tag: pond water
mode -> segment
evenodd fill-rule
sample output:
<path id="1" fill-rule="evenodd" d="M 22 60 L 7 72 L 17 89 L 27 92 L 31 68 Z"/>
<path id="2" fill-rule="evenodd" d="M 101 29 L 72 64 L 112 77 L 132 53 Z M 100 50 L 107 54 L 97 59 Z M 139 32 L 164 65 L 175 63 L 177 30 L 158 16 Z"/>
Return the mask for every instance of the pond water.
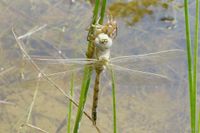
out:
<path id="1" fill-rule="evenodd" d="M 47 80 L 38 78 L 38 73 L 30 62 L 24 58 L 22 53 L 17 45 L 12 32 L 13 26 L 18 36 L 23 35 L 34 28 L 45 26 L 42 30 L 22 39 L 25 49 L 30 56 L 34 58 L 85 58 L 85 52 L 87 48 L 87 32 L 92 16 L 93 6 L 87 1 L 49 0 L 42 1 L 38 0 L 0 0 L 0 6 L 0 65 L 0 132 L 9 133 L 23 132 L 32 133 L 36 133 L 40 130 L 22 125 L 27 121 L 28 112 L 32 102 L 35 91 L 38 87 L 38 91 L 30 118 L 28 123 L 38 127 L 50 133 L 62 133 L 67 132 L 67 117 L 69 100 Z M 118 65 L 137 70 L 155 73 L 167 76 L 171 80 L 165 80 L 152 76 L 136 74 L 129 71 L 115 71 L 117 85 L 117 124 L 119 133 L 189 133 L 189 103 L 187 77 L 186 53 L 182 52 L 165 54 L 158 56 L 153 56 L 143 59 L 136 59 L 118 62 Z M 183 14 L 182 1 L 171 1 L 167 3 L 167 0 L 143 0 L 139 2 L 131 1 L 119 1 L 108 1 L 108 6 L 111 12 L 115 17 L 118 24 L 118 33 L 111 51 L 111 57 L 143 54 L 173 49 L 180 49 L 185 50 L 184 18 Z M 41 62 L 37 64 L 43 72 L 47 74 L 54 82 L 69 95 L 70 81 L 72 72 L 75 74 L 74 100 L 78 101 L 81 84 L 82 74 L 81 65 L 63 64 L 46 64 Z M 111 78 L 106 72 L 103 72 L 98 109 L 98 116 L 97 125 L 102 133 L 112 133 L 112 101 Z M 83 116 L 80 129 L 80 133 L 93 133 L 97 132 L 92 123 L 86 116 Z M 92 102 L 94 75 L 92 81 L 85 110 L 90 114 Z M 74 122 L 77 108 L 73 107 L 72 123 Z M 191 10 L 195 5 L 190 3 Z M 68 72 L 59 74 L 57 72 L 68 71 Z M 191 15 L 191 21 L 195 17 Z M 78 69 L 80 71 L 72 71 Z"/>

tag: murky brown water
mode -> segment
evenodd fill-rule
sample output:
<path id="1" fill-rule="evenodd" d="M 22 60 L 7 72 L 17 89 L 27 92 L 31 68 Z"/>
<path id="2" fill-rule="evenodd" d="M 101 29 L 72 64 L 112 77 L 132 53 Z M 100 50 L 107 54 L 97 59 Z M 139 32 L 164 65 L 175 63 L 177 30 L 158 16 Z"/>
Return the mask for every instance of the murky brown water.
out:
<path id="1" fill-rule="evenodd" d="M 21 126 L 26 122 L 28 111 L 32 101 L 35 90 L 38 83 L 38 92 L 29 123 L 51 133 L 57 132 L 62 133 L 66 132 L 66 124 L 68 101 L 61 93 L 46 80 L 37 78 L 38 74 L 30 63 L 24 59 L 20 50 L 17 46 L 11 30 L 14 27 L 18 36 L 25 34 L 36 26 L 48 25 L 44 29 L 24 39 L 22 39 L 25 45 L 26 51 L 33 57 L 43 56 L 50 58 L 62 58 L 58 51 L 62 51 L 62 55 L 66 58 L 85 58 L 84 53 L 87 47 L 86 42 L 87 31 L 92 15 L 92 7 L 88 2 L 78 1 L 71 3 L 66 0 L 59 1 L 53 0 L 49 1 L 32 0 L 28 1 L 24 0 L 11 1 L 2 0 L 0 3 L 0 30 L 0 96 L 0 100 L 11 102 L 12 103 L 0 103 L 0 132 L 5 133 L 11 133 L 22 132 L 26 128 Z M 189 106 L 188 102 L 186 61 L 184 52 L 175 54 L 166 54 L 160 57 L 156 56 L 151 57 L 141 60 L 128 60 L 128 62 L 120 62 L 117 64 L 133 69 L 161 74 L 169 77 L 171 81 L 162 80 L 152 76 L 144 76 L 129 72 L 116 71 L 117 89 L 117 124 L 119 133 L 185 133 L 189 132 Z M 138 14 L 134 16 L 135 12 L 129 15 L 116 15 L 119 28 L 118 35 L 115 41 L 112 50 L 112 57 L 127 55 L 148 53 L 171 49 L 185 49 L 183 14 L 182 9 L 175 11 L 171 10 L 172 3 L 169 3 L 169 9 L 163 9 L 163 5 L 164 1 L 155 0 L 147 6 L 140 6 L 140 11 L 144 10 L 146 13 L 141 13 L 142 17 L 138 19 Z M 97 125 L 103 133 L 112 133 L 112 94 L 110 85 L 111 83 L 109 75 L 104 72 L 102 79 L 102 88 L 100 92 L 100 99 L 98 109 L 98 118 Z M 48 74 L 80 68 L 81 66 L 65 65 L 61 64 L 55 65 L 38 63 L 42 71 Z M 69 93 L 70 80 L 72 72 L 68 72 L 64 74 L 56 75 L 49 77 L 67 93 Z M 91 122 L 84 116 L 81 126 L 80 133 L 95 133 L 96 131 Z M 76 72 L 75 85 L 75 99 L 78 101 L 81 83 L 82 71 Z M 176 28 L 170 29 L 168 28 L 174 24 L 160 21 L 161 18 L 170 16 L 177 19 Z M 92 82 L 86 107 L 87 112 L 91 111 L 92 88 L 93 82 Z M 26 133 L 37 133 L 37 130 L 28 127 Z M 74 107 L 72 121 L 74 121 L 76 113 L 76 107 Z M 113 4 L 113 1 L 109 1 L 109 5 Z M 22 71 L 24 78 L 22 80 Z M 183 3 L 175 3 L 180 5 Z"/>

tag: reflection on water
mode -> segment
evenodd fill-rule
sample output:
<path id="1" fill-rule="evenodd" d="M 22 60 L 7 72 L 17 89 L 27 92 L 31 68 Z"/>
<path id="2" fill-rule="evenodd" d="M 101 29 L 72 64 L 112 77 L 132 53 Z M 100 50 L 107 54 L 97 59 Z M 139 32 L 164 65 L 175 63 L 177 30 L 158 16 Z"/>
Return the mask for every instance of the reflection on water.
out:
<path id="1" fill-rule="evenodd" d="M 89 25 L 92 14 L 92 7 L 88 3 L 77 1 L 71 5 L 64 0 L 60 1 L 53 0 L 49 1 L 42 1 L 38 0 L 30 1 L 23 0 L 9 1 L 0 1 L 1 17 L 0 27 L 1 31 L 0 36 L 0 128 L 2 132 L 11 133 L 19 131 L 22 132 L 25 128 L 20 126 L 26 122 L 28 111 L 30 107 L 37 84 L 38 84 L 38 92 L 30 119 L 29 123 L 49 132 L 58 132 L 62 133 L 66 132 L 66 122 L 68 100 L 54 87 L 49 82 L 44 79 L 39 80 L 38 73 L 34 68 L 22 55 L 11 32 L 11 27 L 14 26 L 18 35 L 22 35 L 37 26 L 41 26 L 47 24 L 46 28 L 22 40 L 25 45 L 26 51 L 34 58 L 41 56 L 48 58 L 63 58 L 60 53 L 66 58 L 85 58 L 84 52 L 87 46 L 86 41 L 87 32 L 85 30 Z M 139 60 L 134 60 L 121 64 L 133 69 L 159 73 L 169 77 L 173 80 L 167 83 L 159 82 L 153 78 L 146 77 L 146 83 L 142 77 L 137 77 L 133 74 L 126 72 L 116 71 L 117 79 L 117 110 L 118 128 L 120 133 L 148 133 L 179 133 L 188 132 L 189 124 L 189 115 L 187 86 L 186 77 L 187 77 L 184 57 L 178 58 L 176 56 L 171 60 L 162 57 L 162 62 L 155 57 L 154 60 L 146 59 L 144 63 L 137 63 Z M 157 19 L 146 17 L 140 18 L 146 14 L 151 14 L 151 11 L 156 10 L 153 15 L 156 16 L 165 16 L 165 13 L 158 11 L 163 11 L 162 5 L 165 1 L 152 0 L 152 1 L 143 0 L 139 2 L 133 1 L 126 3 L 123 8 L 120 4 L 110 2 L 110 6 L 111 12 L 116 10 L 113 6 L 117 4 L 125 15 L 134 15 L 132 20 L 141 20 L 132 27 L 127 26 L 121 18 L 117 18 L 119 29 L 118 37 L 115 39 L 111 55 L 113 57 L 124 55 L 141 54 L 176 48 L 184 49 L 184 32 L 182 20 L 183 20 L 182 12 L 178 12 L 177 19 L 180 22 L 175 30 L 166 30 L 165 25 Z M 97 124 L 103 133 L 108 133 L 112 132 L 112 101 L 109 75 L 104 74 L 100 94 L 98 110 L 98 119 Z M 59 64 L 55 65 L 54 64 L 38 64 L 42 71 L 48 74 L 56 73 L 62 71 L 69 71 L 64 74 L 49 76 L 55 83 L 67 93 L 69 93 L 70 78 L 72 73 L 71 70 L 77 66 Z M 95 133 L 96 131 L 91 122 L 84 115 L 80 131 L 84 133 L 87 132 Z M 78 102 L 82 73 L 82 69 L 76 72 L 75 85 L 75 95 L 74 99 Z M 91 112 L 92 89 L 90 89 L 88 100 L 86 107 L 87 112 Z M 32 128 L 27 128 L 27 133 L 39 131 Z M 14 104 L 5 104 L 1 101 L 7 101 Z M 76 113 L 73 113 L 72 122 L 74 122 Z M 24 74 L 24 79 L 20 78 L 22 73 Z M 76 111 L 76 107 L 74 107 L 74 112 Z"/>

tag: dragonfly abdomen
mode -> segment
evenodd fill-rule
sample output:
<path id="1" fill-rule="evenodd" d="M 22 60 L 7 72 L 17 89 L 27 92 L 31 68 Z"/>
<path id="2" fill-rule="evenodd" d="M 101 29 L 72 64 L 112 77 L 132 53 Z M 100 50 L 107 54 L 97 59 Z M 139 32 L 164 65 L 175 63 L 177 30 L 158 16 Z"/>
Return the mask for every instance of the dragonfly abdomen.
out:
<path id="1" fill-rule="evenodd" d="M 98 99 L 99 89 L 100 75 L 101 72 L 97 72 L 96 70 L 96 75 L 94 89 L 93 98 L 92 113 L 92 117 L 94 125 L 96 125 L 97 115 L 97 111 Z"/>

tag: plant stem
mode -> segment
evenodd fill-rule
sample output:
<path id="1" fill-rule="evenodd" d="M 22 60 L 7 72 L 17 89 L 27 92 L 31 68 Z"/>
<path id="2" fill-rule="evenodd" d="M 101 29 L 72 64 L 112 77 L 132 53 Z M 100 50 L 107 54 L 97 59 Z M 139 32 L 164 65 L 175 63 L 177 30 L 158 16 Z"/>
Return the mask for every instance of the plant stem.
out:
<path id="1" fill-rule="evenodd" d="M 91 67 L 89 67 L 85 66 L 84 71 L 84 76 L 82 82 L 81 92 L 79 101 L 79 105 L 76 117 L 75 124 L 74 128 L 73 133 L 78 133 L 79 127 L 80 127 L 80 123 L 82 116 L 84 108 L 85 103 L 86 101 L 87 93 L 89 88 L 91 77 L 92 71 Z"/>
<path id="2" fill-rule="evenodd" d="M 185 21 L 185 25 L 186 39 L 187 53 L 188 69 L 188 79 L 189 83 L 190 99 L 190 111 L 191 123 L 191 127 L 192 133 L 195 133 L 196 124 L 195 126 L 196 120 L 196 99 L 195 94 L 196 96 L 195 92 L 196 93 L 195 89 L 193 87 L 193 81 L 192 62 L 191 45 L 190 28 L 189 19 L 189 15 L 188 0 L 184 0 L 184 5 Z"/>
<path id="3" fill-rule="evenodd" d="M 82 116 L 82 112 L 83 114 L 84 107 L 86 100 L 89 87 L 91 78 L 92 70 L 92 68 L 87 66 L 85 66 L 84 71 L 84 73 L 82 83 L 80 97 L 79 101 L 79 105 L 77 113 L 74 127 L 73 132 L 74 133 L 78 133 L 79 127 L 80 127 L 80 123 Z M 94 30 L 94 27 L 92 25 L 96 24 L 97 18 L 98 17 L 99 5 L 100 1 L 98 0 L 95 1 L 95 6 L 93 11 L 93 15 L 92 24 L 90 27 L 89 31 L 88 32 L 88 38 L 90 38 L 90 35 L 93 34 Z M 94 53 L 94 45 L 91 40 L 88 40 L 88 46 L 86 54 L 87 58 L 92 58 Z"/>
<path id="4" fill-rule="evenodd" d="M 95 6 L 93 12 L 93 19 L 92 23 L 95 24 L 98 18 L 99 7 L 100 1 L 101 0 L 96 0 L 95 2 Z"/>
<path id="5" fill-rule="evenodd" d="M 198 133 L 200 133 L 200 109 L 198 115 L 199 115 L 198 120 Z"/>
<path id="6" fill-rule="evenodd" d="M 116 84 L 115 80 L 115 76 L 113 71 L 112 68 L 110 69 L 112 81 L 112 90 L 113 104 L 113 132 L 116 133 L 117 133 L 117 127 L 116 112 L 116 89 L 115 82 Z"/>
<path id="7" fill-rule="evenodd" d="M 195 113 L 193 117 L 195 117 L 194 119 L 195 123 L 196 126 L 196 104 L 197 90 L 197 78 L 198 68 L 197 70 L 198 66 L 198 38 L 199 34 L 198 36 L 199 24 L 199 0 L 196 0 L 196 11 L 195 24 L 195 28 L 194 43 L 194 61 L 193 72 L 194 70 L 193 75 L 193 91 L 194 89 L 193 93 L 194 97 L 193 98 L 195 108 L 193 113 Z M 194 129 L 196 132 L 196 129 L 194 125 Z M 200 120 L 197 121 L 200 122 Z M 200 124 L 199 122 L 198 126 Z"/>
<path id="8" fill-rule="evenodd" d="M 95 6 L 93 12 L 93 16 L 92 23 L 89 29 L 88 34 L 87 40 L 88 39 L 89 39 L 92 34 L 93 36 L 94 31 L 94 27 L 92 25 L 95 25 L 97 21 L 99 9 L 99 5 L 100 1 L 98 0 L 95 1 Z M 86 54 L 87 58 L 92 58 L 94 53 L 94 45 L 91 40 L 88 40 L 88 46 Z"/>
<path id="9" fill-rule="evenodd" d="M 99 24 L 101 24 L 102 26 L 104 18 L 105 14 L 106 4 L 107 0 L 103 0 L 102 3 L 101 11 L 100 16 Z"/>
<path id="10" fill-rule="evenodd" d="M 196 0 L 196 10 L 195 25 L 195 29 L 194 44 L 194 61 L 193 72 L 194 70 L 193 79 L 193 86 L 195 89 L 196 91 L 197 87 L 197 75 L 198 61 L 198 33 L 199 25 L 198 27 L 199 23 L 199 4 L 198 0 Z M 195 94 L 196 96 L 196 93 Z"/>
<path id="11" fill-rule="evenodd" d="M 71 126 L 71 122 L 72 108 L 72 103 L 73 102 L 69 101 L 69 106 L 68 115 L 68 119 L 67 123 L 68 121 L 67 126 L 67 133 L 70 133 Z M 72 73 L 71 81 L 69 82 L 71 82 L 70 85 L 70 94 L 72 98 L 74 94 L 74 73 Z"/>
<path id="12" fill-rule="evenodd" d="M 80 123 L 82 116 L 85 104 L 87 97 L 88 90 L 90 85 L 92 70 L 94 69 L 91 67 L 85 66 L 84 70 L 84 74 L 82 84 L 80 97 L 79 101 L 79 105 L 76 117 L 73 133 L 78 133 L 79 127 L 80 127 Z M 99 6 L 100 0 L 96 0 L 95 2 L 95 6 L 93 12 L 93 17 L 92 24 L 90 27 L 88 34 L 88 37 L 89 39 L 91 34 L 92 36 L 94 32 L 94 28 L 95 27 L 91 26 L 96 24 L 98 16 L 99 8 Z M 94 52 L 94 45 L 92 41 L 93 40 L 88 40 L 88 46 L 86 54 L 87 58 L 93 58 Z M 102 17 L 104 17 L 106 2 L 106 0 L 104 0 L 103 3 L 101 10 L 101 19 L 101 20 L 103 24 L 103 19 Z"/>

